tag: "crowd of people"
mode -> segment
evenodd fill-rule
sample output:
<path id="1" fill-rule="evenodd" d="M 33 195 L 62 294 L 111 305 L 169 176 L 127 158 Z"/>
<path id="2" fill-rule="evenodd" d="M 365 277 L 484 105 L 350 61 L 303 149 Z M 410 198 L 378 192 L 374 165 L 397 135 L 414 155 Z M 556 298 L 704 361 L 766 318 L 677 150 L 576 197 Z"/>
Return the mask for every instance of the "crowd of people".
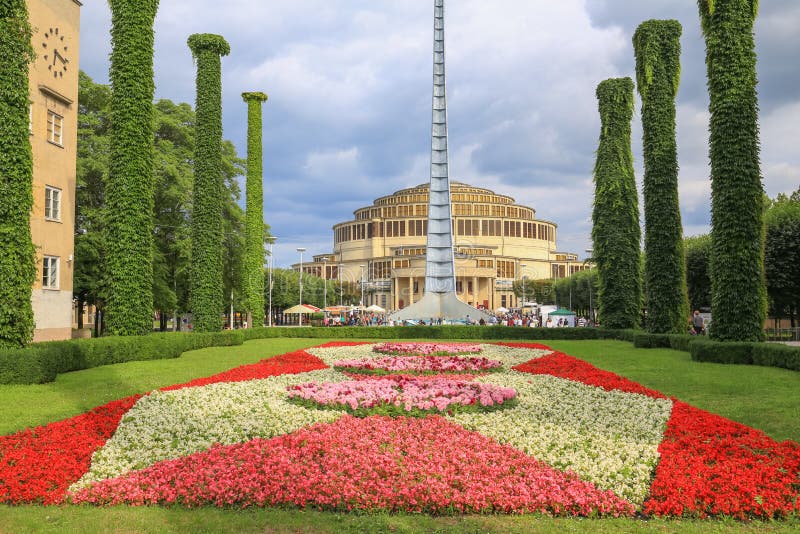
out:
<path id="1" fill-rule="evenodd" d="M 553 317 L 531 313 L 509 312 L 496 314 L 490 313 L 488 321 L 483 317 L 476 319 L 468 315 L 462 320 L 449 322 L 446 324 L 485 325 L 499 325 L 511 327 L 557 328 L 570 327 L 584 327 L 597 326 L 588 318 L 583 316 Z M 431 318 L 427 320 L 394 322 L 388 314 L 372 313 L 360 313 L 356 310 L 338 315 L 327 315 L 323 321 L 323 325 L 332 327 L 345 326 L 400 326 L 412 324 L 424 326 L 439 325 L 445 324 L 441 318 Z"/>

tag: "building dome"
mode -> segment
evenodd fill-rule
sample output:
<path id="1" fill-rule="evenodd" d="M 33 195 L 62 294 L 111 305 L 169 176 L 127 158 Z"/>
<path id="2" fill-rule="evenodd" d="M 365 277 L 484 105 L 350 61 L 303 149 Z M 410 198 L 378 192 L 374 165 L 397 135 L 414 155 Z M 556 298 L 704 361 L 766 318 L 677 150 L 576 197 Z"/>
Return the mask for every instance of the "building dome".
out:
<path id="1" fill-rule="evenodd" d="M 450 182 L 457 294 L 465 303 L 489 309 L 516 307 L 520 304 L 512 292 L 513 281 L 520 278 L 541 279 L 565 276 L 584 267 L 574 254 L 557 252 L 556 243 L 557 225 L 550 221 L 537 219 L 533 208 L 516 204 L 512 197 L 460 182 Z M 355 210 L 354 219 L 333 225 L 334 241 L 333 253 L 314 256 L 314 261 L 303 265 L 303 271 L 327 278 L 361 282 L 365 289 L 365 305 L 375 304 L 390 310 L 400 309 L 420 299 L 424 291 L 429 183 L 401 190 L 375 200 L 372 205 Z"/>

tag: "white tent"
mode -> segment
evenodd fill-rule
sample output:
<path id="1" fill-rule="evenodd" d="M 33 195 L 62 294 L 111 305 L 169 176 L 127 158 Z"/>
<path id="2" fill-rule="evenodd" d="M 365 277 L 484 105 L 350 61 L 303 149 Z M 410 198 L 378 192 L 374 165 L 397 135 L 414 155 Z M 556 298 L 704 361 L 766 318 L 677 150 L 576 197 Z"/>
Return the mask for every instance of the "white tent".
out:
<path id="1" fill-rule="evenodd" d="M 385 309 L 381 307 L 376 304 L 374 304 L 364 309 L 366 310 L 363 311 L 374 313 L 385 313 L 386 311 Z"/>

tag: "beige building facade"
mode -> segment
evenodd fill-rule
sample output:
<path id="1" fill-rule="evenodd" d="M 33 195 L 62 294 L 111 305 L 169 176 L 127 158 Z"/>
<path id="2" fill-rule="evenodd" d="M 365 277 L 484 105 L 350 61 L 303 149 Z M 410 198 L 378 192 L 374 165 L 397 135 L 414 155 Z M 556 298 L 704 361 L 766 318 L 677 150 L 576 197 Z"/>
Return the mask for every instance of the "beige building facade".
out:
<path id="1" fill-rule="evenodd" d="M 36 249 L 37 277 L 33 286 L 32 299 L 35 323 L 34 341 L 71 338 L 72 316 L 77 138 L 80 12 L 81 3 L 75 0 L 28 0 L 29 17 L 33 32 L 33 46 L 36 56 L 29 73 L 30 113 L 30 138 L 33 156 L 33 191 L 34 203 L 30 221 L 32 237 Z"/>
<path id="2" fill-rule="evenodd" d="M 556 245 L 557 225 L 553 222 L 537 219 L 535 209 L 517 204 L 513 198 L 486 189 L 452 181 L 451 196 L 457 294 L 461 300 L 473 306 L 491 310 L 520 307 L 522 303 L 513 293 L 514 280 L 561 278 L 586 268 L 576 254 L 559 252 Z M 354 219 L 334 226 L 334 247 L 332 253 L 313 256 L 312 262 L 302 264 L 304 272 L 329 279 L 363 284 L 365 306 L 376 305 L 391 311 L 402 309 L 419 300 L 424 293 L 427 237 L 428 183 L 376 199 L 373 205 L 356 210 Z M 292 268 L 299 270 L 299 263 Z"/>

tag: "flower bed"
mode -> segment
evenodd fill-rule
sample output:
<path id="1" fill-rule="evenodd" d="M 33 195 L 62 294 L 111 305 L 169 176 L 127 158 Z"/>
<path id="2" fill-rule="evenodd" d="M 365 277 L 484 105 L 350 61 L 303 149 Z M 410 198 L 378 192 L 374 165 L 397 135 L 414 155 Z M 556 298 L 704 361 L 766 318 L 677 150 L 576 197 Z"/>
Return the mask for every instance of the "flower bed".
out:
<path id="1" fill-rule="evenodd" d="M 343 372 L 359 374 L 381 375 L 393 373 L 424 374 L 443 374 L 477 372 L 490 372 L 502 369 L 502 362 L 485 358 L 446 356 L 415 356 L 393 357 L 341 360 L 333 363 L 334 368 Z"/>
<path id="2" fill-rule="evenodd" d="M 290 505 L 340 511 L 361 510 L 381 510 L 444 514 L 471 512 L 488 513 L 514 513 L 537 512 L 555 515 L 584 516 L 622 516 L 634 513 L 634 507 L 609 491 L 601 491 L 570 473 L 559 472 L 516 450 L 434 416 L 421 419 L 372 417 L 365 419 L 345 417 L 332 424 L 319 425 L 271 440 L 258 439 L 242 445 L 219 447 L 189 457 L 162 463 L 122 478 L 104 481 L 75 493 L 73 501 L 97 504 L 181 504 L 191 506 L 257 506 Z"/>
<path id="3" fill-rule="evenodd" d="M 140 397 L 137 395 L 106 404 L 81 415 L 66 420 L 0 437 L 0 503 L 20 504 L 27 503 L 38 503 L 51 504 L 60 502 L 65 495 L 68 487 L 77 480 L 88 470 L 92 454 L 106 443 L 115 430 L 121 418 Z"/>
<path id="4" fill-rule="evenodd" d="M 0 503 L 61 502 L 66 494 L 80 502 L 141 504 L 292 505 L 337 510 L 377 510 L 443 513 L 472 512 L 541 512 L 559 515 L 644 515 L 705 517 L 780 518 L 800 513 L 800 445 L 793 442 L 778 443 L 759 431 L 697 409 L 577 359 L 531 344 L 483 345 L 481 356 L 501 362 L 504 368 L 497 373 L 438 376 L 391 375 L 353 379 L 327 366 L 344 359 L 381 359 L 370 344 L 334 343 L 288 354 L 146 395 L 117 401 L 77 417 L 0 438 Z M 353 410 L 348 398 L 343 411 L 295 405 L 286 394 L 311 381 L 330 386 L 330 399 L 344 400 L 343 387 L 364 393 L 364 406 L 372 401 L 408 414 L 403 399 L 408 396 L 412 413 L 444 405 L 443 416 L 352 418 L 344 412 Z M 473 412 L 436 398 L 436 392 L 475 391 L 514 390 L 517 395 L 496 411 Z M 357 410 L 366 410 L 355 395 Z"/>
<path id="5" fill-rule="evenodd" d="M 446 356 L 470 354 L 479 354 L 482 350 L 481 345 L 477 344 L 451 343 L 382 343 L 373 346 L 373 351 L 380 354 L 399 355 L 430 356 Z"/>
<path id="6" fill-rule="evenodd" d="M 342 410 L 359 417 L 365 417 L 373 414 L 419 416 L 435 413 L 485 412 L 511 406 L 516 393 L 513 389 L 494 385 L 445 379 L 419 380 L 411 378 L 395 381 L 375 379 L 371 380 L 320 383 L 314 382 L 290 386 L 288 390 L 288 397 L 303 406 Z"/>

